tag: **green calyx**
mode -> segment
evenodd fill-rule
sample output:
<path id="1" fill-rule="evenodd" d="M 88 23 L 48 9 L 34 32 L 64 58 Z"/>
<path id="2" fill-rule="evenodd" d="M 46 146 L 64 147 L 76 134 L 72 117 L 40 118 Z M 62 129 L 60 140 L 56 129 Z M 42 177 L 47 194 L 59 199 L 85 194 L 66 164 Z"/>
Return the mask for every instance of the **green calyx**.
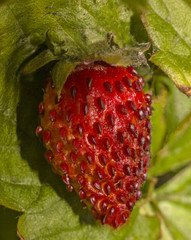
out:
<path id="1" fill-rule="evenodd" d="M 95 48 L 95 51 L 88 55 L 79 56 L 79 55 L 74 58 L 66 56 L 65 54 L 58 56 L 54 55 L 49 49 L 42 52 L 34 58 L 28 63 L 26 65 L 23 70 L 23 74 L 29 74 L 37 70 L 47 64 L 53 61 L 57 61 L 51 73 L 54 83 L 58 91 L 58 96 L 59 96 L 62 88 L 68 76 L 79 63 L 84 62 L 100 61 L 104 61 L 112 65 L 125 66 L 132 66 L 138 69 L 140 66 L 144 66 L 148 67 L 147 61 L 145 57 L 144 52 L 148 50 L 150 46 L 150 43 L 138 44 L 128 48 L 122 48 L 121 50 L 113 40 L 113 37 L 111 37 L 105 46 L 105 48 Z"/>
<path id="2" fill-rule="evenodd" d="M 144 52 L 148 50 L 150 46 L 149 42 L 144 44 L 141 44 L 131 48 L 125 49 L 118 49 L 114 50 L 110 49 L 110 51 L 103 53 L 97 53 L 87 56 L 82 57 L 79 61 L 72 62 L 68 62 L 63 60 L 61 60 L 57 63 L 53 69 L 52 74 L 53 81 L 58 91 L 58 95 L 59 97 L 62 88 L 67 78 L 74 68 L 81 62 L 103 61 L 104 61 L 112 65 L 128 66 L 132 66 L 138 68 L 143 65 L 147 67 L 148 67 L 146 59 L 144 55 Z"/>

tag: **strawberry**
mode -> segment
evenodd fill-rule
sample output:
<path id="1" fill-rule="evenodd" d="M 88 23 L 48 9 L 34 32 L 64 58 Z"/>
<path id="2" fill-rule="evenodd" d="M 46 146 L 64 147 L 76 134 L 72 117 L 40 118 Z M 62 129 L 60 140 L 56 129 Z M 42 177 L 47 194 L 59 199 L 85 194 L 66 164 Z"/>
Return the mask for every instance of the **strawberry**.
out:
<path id="1" fill-rule="evenodd" d="M 144 79 L 139 76 L 134 68 L 130 67 L 113 66 L 103 61 L 97 61 L 93 62 L 80 64 L 72 71 L 64 85 L 58 98 L 57 90 L 50 78 L 46 84 L 43 102 L 39 104 L 40 120 L 40 126 L 37 127 L 36 134 L 40 136 L 47 150 L 45 154 L 47 159 L 51 164 L 55 172 L 60 174 L 69 191 L 75 190 L 79 195 L 80 199 L 91 209 L 96 218 L 101 219 L 103 224 L 107 223 L 115 228 L 125 223 L 129 216 L 136 201 L 140 199 L 142 194 L 140 189 L 147 176 L 147 170 L 150 161 L 151 125 L 149 119 L 149 115 L 151 115 L 151 95 L 143 93 Z"/>

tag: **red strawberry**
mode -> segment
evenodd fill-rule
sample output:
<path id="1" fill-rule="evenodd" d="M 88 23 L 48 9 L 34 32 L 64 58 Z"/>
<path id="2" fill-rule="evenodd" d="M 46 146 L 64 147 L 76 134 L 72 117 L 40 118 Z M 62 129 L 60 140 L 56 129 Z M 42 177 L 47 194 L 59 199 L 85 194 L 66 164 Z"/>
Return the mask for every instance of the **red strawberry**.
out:
<path id="1" fill-rule="evenodd" d="M 61 175 L 69 191 L 75 189 L 84 203 L 89 207 L 97 218 L 101 219 L 102 223 L 106 223 L 116 228 L 126 222 L 131 212 L 136 201 L 140 199 L 142 193 L 140 189 L 147 176 L 147 170 L 150 159 L 151 125 L 149 119 L 149 115 L 151 115 L 151 96 L 143 93 L 143 87 L 144 81 L 142 77 L 137 76 L 137 72 L 131 67 L 120 67 L 112 66 L 102 61 L 98 61 L 87 64 L 81 64 L 71 73 L 63 87 L 58 101 L 57 90 L 54 86 L 51 80 L 49 80 L 45 89 L 44 98 L 43 102 L 39 104 L 40 118 L 40 125 L 37 129 L 37 135 L 41 136 L 47 149 L 46 153 L 46 157 L 53 167 L 53 169 Z"/>

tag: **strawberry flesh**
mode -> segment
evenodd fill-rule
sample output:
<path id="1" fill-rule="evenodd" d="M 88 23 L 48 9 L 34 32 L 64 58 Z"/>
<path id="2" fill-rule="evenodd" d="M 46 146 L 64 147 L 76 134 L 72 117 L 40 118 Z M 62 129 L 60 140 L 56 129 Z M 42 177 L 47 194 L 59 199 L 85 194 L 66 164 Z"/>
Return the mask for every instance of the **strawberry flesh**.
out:
<path id="1" fill-rule="evenodd" d="M 123 224 L 127 221 L 136 201 L 140 199 L 142 194 L 140 189 L 147 176 L 147 170 L 150 160 L 151 126 L 149 118 L 151 114 L 151 96 L 143 92 L 144 79 L 137 75 L 137 71 L 131 67 L 115 67 L 101 61 L 97 61 L 89 64 L 80 64 L 69 76 L 62 90 L 58 101 L 57 91 L 50 78 L 46 84 L 43 102 L 39 104 L 40 120 L 40 126 L 37 127 L 37 135 L 41 137 L 47 150 L 46 157 L 53 167 L 56 172 L 61 175 L 64 182 L 68 187 L 69 192 L 75 189 L 78 193 L 80 198 L 92 211 L 96 217 L 101 220 L 102 224 L 108 224 L 115 228 Z"/>

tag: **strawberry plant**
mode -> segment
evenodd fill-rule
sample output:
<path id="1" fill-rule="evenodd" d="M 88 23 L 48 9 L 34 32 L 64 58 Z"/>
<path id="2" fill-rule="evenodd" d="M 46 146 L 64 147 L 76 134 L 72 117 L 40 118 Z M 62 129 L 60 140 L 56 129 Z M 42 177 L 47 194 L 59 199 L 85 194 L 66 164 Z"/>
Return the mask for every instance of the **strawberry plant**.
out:
<path id="1" fill-rule="evenodd" d="M 14 239 L 69 239 L 154 240 L 190 240 L 191 200 L 191 137 L 191 101 L 189 97 L 191 93 L 191 26 L 191 3 L 187 0 L 140 0 L 136 1 L 126 0 L 73 0 L 5 0 L 0 3 L 0 120 L 1 125 L 0 154 L 0 236 L 1 240 Z"/>

